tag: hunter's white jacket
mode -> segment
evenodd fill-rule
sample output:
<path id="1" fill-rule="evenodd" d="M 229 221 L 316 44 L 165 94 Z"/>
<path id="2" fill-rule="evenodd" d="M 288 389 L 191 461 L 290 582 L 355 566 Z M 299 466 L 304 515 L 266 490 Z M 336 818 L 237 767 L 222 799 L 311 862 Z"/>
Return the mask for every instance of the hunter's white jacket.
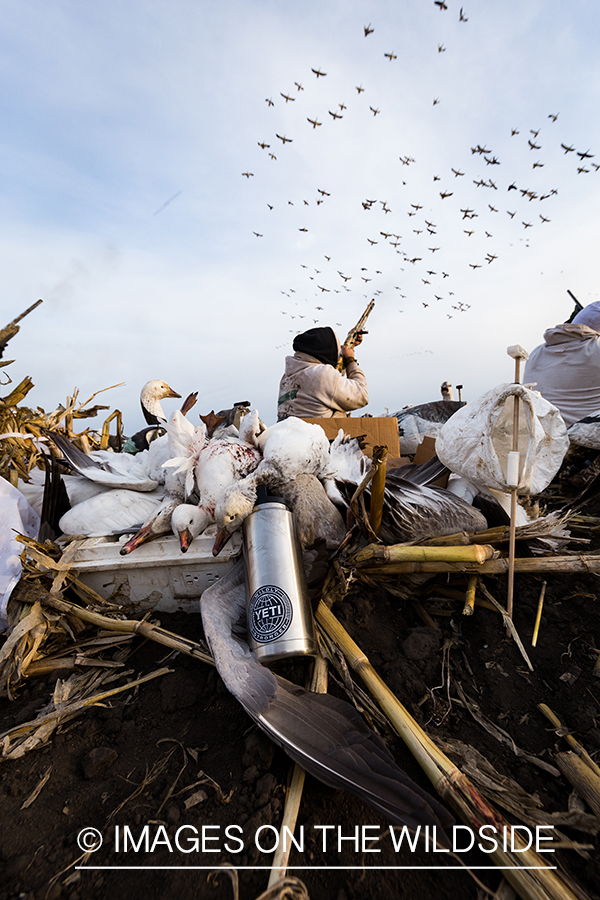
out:
<path id="1" fill-rule="evenodd" d="M 368 395 L 366 379 L 362 370 L 355 361 L 350 361 L 342 374 L 330 365 L 322 363 L 305 353 L 297 352 L 292 356 L 285 357 L 285 373 L 280 382 L 278 398 L 278 420 L 293 416 L 307 418 L 345 416 L 349 411 L 365 407 L 368 402 Z"/>

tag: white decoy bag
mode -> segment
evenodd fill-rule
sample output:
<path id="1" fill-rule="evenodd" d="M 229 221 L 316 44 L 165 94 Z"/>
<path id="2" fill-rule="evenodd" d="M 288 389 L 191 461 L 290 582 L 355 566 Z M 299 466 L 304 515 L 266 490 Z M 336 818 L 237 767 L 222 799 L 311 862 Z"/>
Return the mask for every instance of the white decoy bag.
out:
<path id="1" fill-rule="evenodd" d="M 37 539 L 40 524 L 38 515 L 29 505 L 23 494 L 0 475 L 0 632 L 7 627 L 7 606 L 12 591 L 20 577 L 22 568 L 20 556 L 24 546 L 16 541 L 17 533 Z"/>
<path id="2" fill-rule="evenodd" d="M 593 414 L 570 426 L 568 430 L 568 436 L 572 444 L 586 448 L 600 450 L 600 409 Z"/>
<path id="3" fill-rule="evenodd" d="M 566 426 L 557 408 L 537 394 L 520 384 L 510 383 L 499 385 L 468 405 L 458 410 L 443 426 L 436 439 L 436 451 L 439 458 L 452 472 L 467 478 L 476 484 L 505 492 L 511 490 L 507 477 L 508 457 L 513 448 L 513 428 L 514 396 L 519 398 L 519 430 L 518 449 L 520 453 L 518 491 L 523 494 L 537 494 L 545 489 L 558 471 L 569 446 Z"/>

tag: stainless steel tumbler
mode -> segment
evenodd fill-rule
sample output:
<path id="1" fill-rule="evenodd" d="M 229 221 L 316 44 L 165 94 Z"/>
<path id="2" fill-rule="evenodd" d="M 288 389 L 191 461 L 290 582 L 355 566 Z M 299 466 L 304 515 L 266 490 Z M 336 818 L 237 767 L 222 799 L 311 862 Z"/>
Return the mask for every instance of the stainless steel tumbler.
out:
<path id="1" fill-rule="evenodd" d="M 265 489 L 259 489 L 256 507 L 243 523 L 248 635 L 249 643 L 260 661 L 267 664 L 288 657 L 317 655 L 317 646 L 300 545 L 296 537 L 292 513 L 281 498 L 268 496 Z"/>

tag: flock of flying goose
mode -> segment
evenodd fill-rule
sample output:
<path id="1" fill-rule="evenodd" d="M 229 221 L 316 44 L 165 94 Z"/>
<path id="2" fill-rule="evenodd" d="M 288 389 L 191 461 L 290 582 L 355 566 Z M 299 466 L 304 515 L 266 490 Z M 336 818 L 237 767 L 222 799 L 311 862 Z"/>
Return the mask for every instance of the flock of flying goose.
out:
<path id="1" fill-rule="evenodd" d="M 506 125 L 506 136 L 512 144 L 509 155 L 483 141 L 464 147 L 461 163 L 425 173 L 415 157 L 405 149 L 398 156 L 398 178 L 385 197 L 368 196 L 356 201 L 355 223 L 363 231 L 365 253 L 351 269 L 337 262 L 327 246 L 322 246 L 324 262 L 316 265 L 303 264 L 293 284 L 280 290 L 291 302 L 280 311 L 288 317 L 292 335 L 337 317 L 344 294 L 361 290 L 365 298 L 372 298 L 393 285 L 399 312 L 404 312 L 408 303 L 421 303 L 423 308 L 442 309 L 449 318 L 468 312 L 470 305 L 456 298 L 459 277 L 477 277 L 477 270 L 486 270 L 515 245 L 529 246 L 529 235 L 550 225 L 559 176 L 566 173 L 544 152 L 547 148 L 575 161 L 566 174 L 586 175 L 600 170 L 592 152 L 561 139 L 559 112 L 544 112 L 542 124 L 529 128 Z M 258 153 L 281 165 L 301 128 L 317 135 L 334 128 L 341 141 L 346 140 L 344 126 L 360 104 L 371 113 L 374 124 L 384 118 L 387 112 L 363 83 L 347 85 L 353 101 L 340 98 L 336 106 L 326 102 L 321 111 L 313 90 L 309 94 L 301 77 L 265 100 L 275 117 L 279 106 L 285 107 L 286 130 L 274 122 L 272 134 L 257 138 Z M 289 196 L 269 199 L 265 224 L 253 232 L 256 238 L 267 240 L 283 227 L 279 219 L 272 231 L 267 223 L 274 210 L 294 207 L 296 219 L 286 216 L 290 229 L 298 234 L 310 233 L 303 211 L 308 207 L 322 208 L 347 198 L 336 197 L 334 189 L 325 184 L 315 184 L 314 195 L 298 196 L 291 186 Z M 418 169 L 432 187 L 426 197 L 412 194 L 411 175 Z M 265 183 L 269 175 L 261 165 L 248 167 L 241 175 Z M 321 85 L 327 80 L 328 66 L 314 66 L 306 75 Z M 367 252 L 378 245 L 387 249 L 389 266 L 373 259 Z M 369 22 L 363 33 L 372 45 L 375 28 Z M 399 55 L 388 49 L 382 55 L 393 66 Z M 456 10 L 460 23 L 468 23 L 469 17 L 462 7 Z M 435 55 L 443 59 L 449 47 L 440 42 Z M 441 13 L 450 9 L 446 0 L 433 1 Z M 432 108 L 440 105 L 440 97 L 433 97 Z M 452 250 L 444 253 L 449 239 L 453 241 Z M 457 239 L 462 250 L 456 251 Z M 414 274 L 419 276 L 416 288 Z"/>

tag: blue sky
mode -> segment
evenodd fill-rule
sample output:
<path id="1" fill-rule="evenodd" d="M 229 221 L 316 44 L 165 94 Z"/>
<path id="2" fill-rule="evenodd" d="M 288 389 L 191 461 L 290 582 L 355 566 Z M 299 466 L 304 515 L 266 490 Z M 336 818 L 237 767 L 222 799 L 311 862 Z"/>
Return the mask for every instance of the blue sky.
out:
<path id="1" fill-rule="evenodd" d="M 296 331 L 330 323 L 343 337 L 373 295 L 377 301 L 359 357 L 368 377 L 372 414 L 438 398 L 441 381 L 463 384 L 467 400 L 513 375 L 506 347 L 517 342 L 533 350 L 546 328 L 566 319 L 571 310 L 567 287 L 584 303 L 598 299 L 597 263 L 600 142 L 600 66 L 596 50 L 600 13 L 596 3 L 523 0 L 447 0 L 443 11 L 430 0 L 395 2 L 157 2 L 12 2 L 0 2 L 3 26 L 0 36 L 0 247 L 3 276 L 2 325 L 41 296 L 45 303 L 28 318 L 8 349 L 14 383 L 28 373 L 36 384 L 28 402 L 51 410 L 78 386 L 82 399 L 111 384 L 126 382 L 103 399 L 123 410 L 126 432 L 138 430 L 138 389 L 150 378 L 163 378 L 182 394 L 198 389 L 201 413 L 249 399 L 271 423 L 285 354 Z"/>

